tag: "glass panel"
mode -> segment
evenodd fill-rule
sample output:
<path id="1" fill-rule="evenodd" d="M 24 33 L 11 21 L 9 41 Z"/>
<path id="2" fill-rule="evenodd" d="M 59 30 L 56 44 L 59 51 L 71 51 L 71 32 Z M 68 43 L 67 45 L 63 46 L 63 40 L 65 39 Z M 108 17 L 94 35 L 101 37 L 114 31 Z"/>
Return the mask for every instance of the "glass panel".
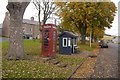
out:
<path id="1" fill-rule="evenodd" d="M 71 46 L 71 39 L 69 38 L 68 42 L 68 46 Z"/>
<path id="2" fill-rule="evenodd" d="M 49 43 L 49 39 L 48 41 L 49 37 L 49 30 L 45 30 L 44 33 L 44 47 L 45 51 L 48 51 L 49 47 L 48 49 Z"/>
<path id="3" fill-rule="evenodd" d="M 66 47 L 66 39 L 64 39 L 64 44 Z"/>
<path id="4" fill-rule="evenodd" d="M 63 38 L 63 47 L 67 47 L 67 38 Z"/>

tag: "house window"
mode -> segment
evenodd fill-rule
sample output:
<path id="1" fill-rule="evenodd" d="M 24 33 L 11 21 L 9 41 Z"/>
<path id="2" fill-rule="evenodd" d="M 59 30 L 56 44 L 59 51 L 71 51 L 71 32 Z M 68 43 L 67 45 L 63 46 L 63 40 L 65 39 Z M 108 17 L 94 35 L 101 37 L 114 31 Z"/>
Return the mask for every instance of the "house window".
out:
<path id="1" fill-rule="evenodd" d="M 23 26 L 23 32 L 25 32 L 25 28 Z"/>
<path id="2" fill-rule="evenodd" d="M 32 31 L 32 28 L 30 28 L 30 31 Z"/>
<path id="3" fill-rule="evenodd" d="M 67 38 L 63 38 L 63 47 L 67 47 Z"/>

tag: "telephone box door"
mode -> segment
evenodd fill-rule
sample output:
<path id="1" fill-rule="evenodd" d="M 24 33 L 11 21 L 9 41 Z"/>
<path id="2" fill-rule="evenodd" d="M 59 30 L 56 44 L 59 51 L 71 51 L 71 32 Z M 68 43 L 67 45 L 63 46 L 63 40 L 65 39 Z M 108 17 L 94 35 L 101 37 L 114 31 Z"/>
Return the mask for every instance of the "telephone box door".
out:
<path id="1" fill-rule="evenodd" d="M 57 35 L 57 31 L 55 27 L 54 28 L 52 24 L 45 24 L 44 26 L 43 24 L 42 37 L 42 54 L 41 52 L 42 56 L 46 57 L 50 57 L 55 56 L 56 51 L 56 47 Z"/>

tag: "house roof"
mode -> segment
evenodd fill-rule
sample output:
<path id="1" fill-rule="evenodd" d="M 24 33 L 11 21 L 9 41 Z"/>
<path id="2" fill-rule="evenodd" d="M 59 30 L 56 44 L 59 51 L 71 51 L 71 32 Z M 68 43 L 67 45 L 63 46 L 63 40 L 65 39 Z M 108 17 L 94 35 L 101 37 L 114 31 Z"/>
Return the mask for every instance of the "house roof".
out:
<path id="1" fill-rule="evenodd" d="M 62 33 L 58 35 L 60 37 L 64 35 L 67 35 L 71 37 L 79 37 L 77 35 L 73 33 L 68 31 L 66 31 L 62 32 Z"/>
<path id="2" fill-rule="evenodd" d="M 23 23 L 31 24 L 34 25 L 38 25 L 40 23 L 38 21 L 34 21 L 27 19 L 23 19 Z"/>

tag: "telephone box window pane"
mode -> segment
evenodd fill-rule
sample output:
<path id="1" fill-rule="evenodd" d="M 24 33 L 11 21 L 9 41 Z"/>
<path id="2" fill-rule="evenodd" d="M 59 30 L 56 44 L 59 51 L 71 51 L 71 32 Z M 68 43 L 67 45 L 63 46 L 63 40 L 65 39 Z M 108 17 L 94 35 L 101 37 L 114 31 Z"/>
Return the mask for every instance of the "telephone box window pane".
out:
<path id="1" fill-rule="evenodd" d="M 49 36 L 49 30 L 45 30 L 44 33 L 44 45 L 45 51 L 48 51 L 49 47 L 48 49 L 49 44 L 49 40 L 48 42 Z"/>
<path id="2" fill-rule="evenodd" d="M 67 38 L 63 38 L 63 47 L 67 47 Z"/>

